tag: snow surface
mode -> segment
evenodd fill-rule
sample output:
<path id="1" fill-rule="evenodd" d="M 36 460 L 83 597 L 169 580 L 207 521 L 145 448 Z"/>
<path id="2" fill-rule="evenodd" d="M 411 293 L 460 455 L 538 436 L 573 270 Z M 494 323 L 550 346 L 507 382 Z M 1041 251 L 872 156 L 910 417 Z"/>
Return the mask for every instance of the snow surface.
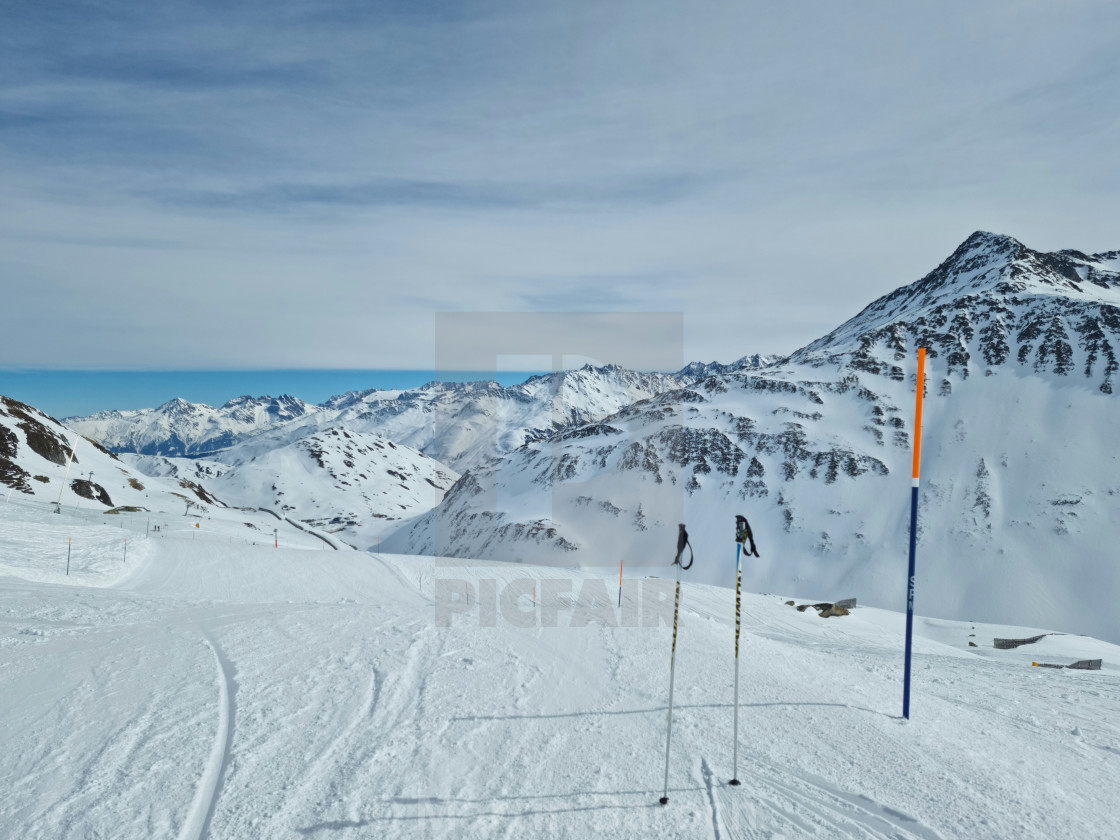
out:
<path id="1" fill-rule="evenodd" d="M 324 550 L 280 550 L 235 540 L 237 522 L 214 519 L 205 532 L 169 529 L 160 539 L 90 521 L 68 507 L 58 516 L 21 503 L 0 505 L 0 733 L 0 836 L 24 838 L 385 837 L 988 838 L 1120 837 L 1120 816 L 1109 804 L 1120 781 L 1120 648 L 1090 638 L 1055 634 L 1013 651 L 994 650 L 992 638 L 1037 636 L 1042 630 L 918 619 L 911 721 L 900 719 L 903 616 L 863 606 L 838 619 L 797 611 L 775 595 L 744 595 L 739 766 L 743 787 L 730 788 L 734 592 L 687 582 L 683 585 L 668 806 L 661 807 L 673 584 L 627 567 L 622 610 L 616 609 L 618 574 Z M 1030 661 L 1063 662 L 1102 657 L 1099 673 L 1033 668 Z M 121 534 L 134 533 L 127 564 L 110 569 Z M 69 579 L 58 575 L 67 538 L 79 546 Z"/>

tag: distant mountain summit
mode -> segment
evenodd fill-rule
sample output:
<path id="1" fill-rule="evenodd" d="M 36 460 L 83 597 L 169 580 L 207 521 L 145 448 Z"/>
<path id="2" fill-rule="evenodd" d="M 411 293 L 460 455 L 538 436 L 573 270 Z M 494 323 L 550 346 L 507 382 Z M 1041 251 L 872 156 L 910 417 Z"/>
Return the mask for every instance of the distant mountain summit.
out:
<path id="1" fill-rule="evenodd" d="M 949 258 L 922 279 L 880 298 L 841 326 L 792 355 L 791 362 L 817 365 L 837 361 L 849 353 L 855 367 L 899 377 L 902 369 L 891 363 L 903 359 L 907 336 L 945 360 L 946 372 L 966 378 L 972 370 L 993 371 L 1010 359 L 1039 373 L 1046 371 L 1060 375 L 1082 374 L 1104 393 L 1112 393 L 1118 368 L 1116 335 L 1120 328 L 1120 262 L 1117 252 L 1089 255 L 1069 250 L 1052 253 L 1035 252 L 1012 237 L 976 231 Z"/>
<path id="2" fill-rule="evenodd" d="M 65 418 L 63 422 L 91 439 L 98 440 L 112 452 L 154 455 L 199 457 L 210 455 L 260 431 L 316 412 L 320 409 L 288 394 L 277 397 L 265 396 L 259 397 L 243 396 L 232 399 L 219 408 L 175 398 L 153 409 L 101 411 L 89 416 Z"/>
<path id="3" fill-rule="evenodd" d="M 729 364 L 723 364 L 716 362 L 705 363 L 693 362 L 683 368 L 678 372 L 677 376 L 686 381 L 695 381 L 709 376 L 747 370 L 756 370 L 767 367 L 779 361 L 784 357 L 774 355 L 752 354 L 741 358 Z"/>
<path id="4" fill-rule="evenodd" d="M 228 401 L 221 407 L 243 422 L 257 422 L 260 410 L 278 422 L 282 422 L 302 416 L 310 411 L 314 407 L 291 395 L 253 397 L 248 395 L 243 395 Z"/>

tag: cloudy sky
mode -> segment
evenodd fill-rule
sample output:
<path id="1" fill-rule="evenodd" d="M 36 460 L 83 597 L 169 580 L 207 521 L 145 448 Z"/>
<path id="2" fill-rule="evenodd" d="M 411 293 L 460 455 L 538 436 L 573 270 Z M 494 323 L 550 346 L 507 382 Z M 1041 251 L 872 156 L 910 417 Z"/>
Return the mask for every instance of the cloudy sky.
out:
<path id="1" fill-rule="evenodd" d="M 831 329 L 875 298 L 928 272 L 976 228 L 1011 234 L 1037 249 L 1120 249 L 1120 43 L 1120 3 L 1107 2 L 745 3 L 571 0 L 556 3 L 290 0 L 227 3 L 174 0 L 50 3 L 7 0 L 0 34 L 0 368 L 86 369 L 430 368 L 436 363 L 438 313 L 503 312 L 680 313 L 684 338 L 668 355 L 725 362 L 752 352 L 790 352 Z M 680 331 L 620 337 L 616 362 L 659 367 L 655 348 L 681 341 Z M 576 325 L 563 353 L 583 353 Z"/>

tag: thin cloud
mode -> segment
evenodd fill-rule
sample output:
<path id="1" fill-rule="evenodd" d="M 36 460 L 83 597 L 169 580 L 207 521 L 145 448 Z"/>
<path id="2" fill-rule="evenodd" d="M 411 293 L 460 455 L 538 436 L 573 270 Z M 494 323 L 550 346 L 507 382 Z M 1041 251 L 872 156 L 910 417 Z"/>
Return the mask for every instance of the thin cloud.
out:
<path id="1" fill-rule="evenodd" d="M 272 64 L 257 64 L 234 60 L 229 55 L 196 53 L 176 58 L 157 54 L 141 53 L 66 57 L 51 64 L 48 72 L 66 79 L 79 81 L 84 85 L 104 82 L 127 85 L 131 88 L 149 88 L 182 92 L 217 91 L 239 88 L 272 88 L 288 90 L 322 86 L 328 78 L 326 61 L 287 62 Z"/>
<path id="2" fill-rule="evenodd" d="M 5 11 L 0 37 L 0 228 L 6 363 L 45 366 L 431 367 L 436 311 L 603 310 L 682 312 L 688 358 L 732 360 L 750 352 L 789 352 L 825 333 L 879 295 L 921 277 L 976 228 L 1006 232 L 1039 249 L 1114 250 L 1120 121 L 1110 93 L 1120 88 L 1120 60 L 1112 42 L 1120 20 L 1117 3 L 947 2 L 931 6 L 874 3 L 695 7 L 663 0 L 545 4 L 284 0 L 228 4 L 108 2 L 91 5 L 18 3 Z"/>
<path id="3" fill-rule="evenodd" d="M 589 205 L 623 206 L 668 204 L 698 194 L 711 179 L 704 176 L 658 174 L 647 176 L 619 177 L 604 181 L 519 183 L 513 182 L 458 182 L 393 178 L 381 178 L 354 184 L 285 183 L 238 191 L 168 189 L 148 191 L 142 195 L 162 203 L 191 208 L 282 212 L 309 207 L 373 208 L 380 207 L 425 207 L 455 209 L 509 209 L 583 207 Z"/>

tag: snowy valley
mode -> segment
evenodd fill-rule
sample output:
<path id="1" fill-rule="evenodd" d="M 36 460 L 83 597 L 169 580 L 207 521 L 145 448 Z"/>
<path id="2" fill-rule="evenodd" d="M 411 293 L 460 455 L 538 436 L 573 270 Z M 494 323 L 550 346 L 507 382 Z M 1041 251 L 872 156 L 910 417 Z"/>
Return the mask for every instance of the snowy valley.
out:
<path id="1" fill-rule="evenodd" d="M 1 836 L 35 838 L 404 837 L 973 838 L 1120 837 L 1120 821 L 1107 805 L 1120 781 L 1120 628 L 1116 552 L 1120 475 L 1114 429 L 1120 331 L 1120 253 L 1038 252 L 1007 236 L 977 232 L 929 275 L 886 296 L 788 358 L 753 356 L 658 375 L 606 365 L 533 377 L 521 385 L 435 383 L 410 391 L 355 391 L 312 406 L 293 397 L 240 397 L 218 408 L 174 400 L 156 409 L 57 420 L 6 396 L 0 405 L 0 626 Z M 927 347 L 912 718 L 900 716 L 906 559 L 917 347 Z M 749 516 L 761 556 L 744 560 L 738 788 L 732 779 L 735 513 Z M 687 522 L 696 558 L 683 583 L 678 642 L 674 642 L 672 557 L 678 522 Z M 670 652 L 674 649 L 676 691 L 667 806 L 661 807 Z M 820 616 L 811 603 L 858 597 L 851 613 Z M 1057 668 L 1078 660 L 1102 660 L 1100 671 Z M 1031 641 L 1003 650 L 996 638 Z"/>

